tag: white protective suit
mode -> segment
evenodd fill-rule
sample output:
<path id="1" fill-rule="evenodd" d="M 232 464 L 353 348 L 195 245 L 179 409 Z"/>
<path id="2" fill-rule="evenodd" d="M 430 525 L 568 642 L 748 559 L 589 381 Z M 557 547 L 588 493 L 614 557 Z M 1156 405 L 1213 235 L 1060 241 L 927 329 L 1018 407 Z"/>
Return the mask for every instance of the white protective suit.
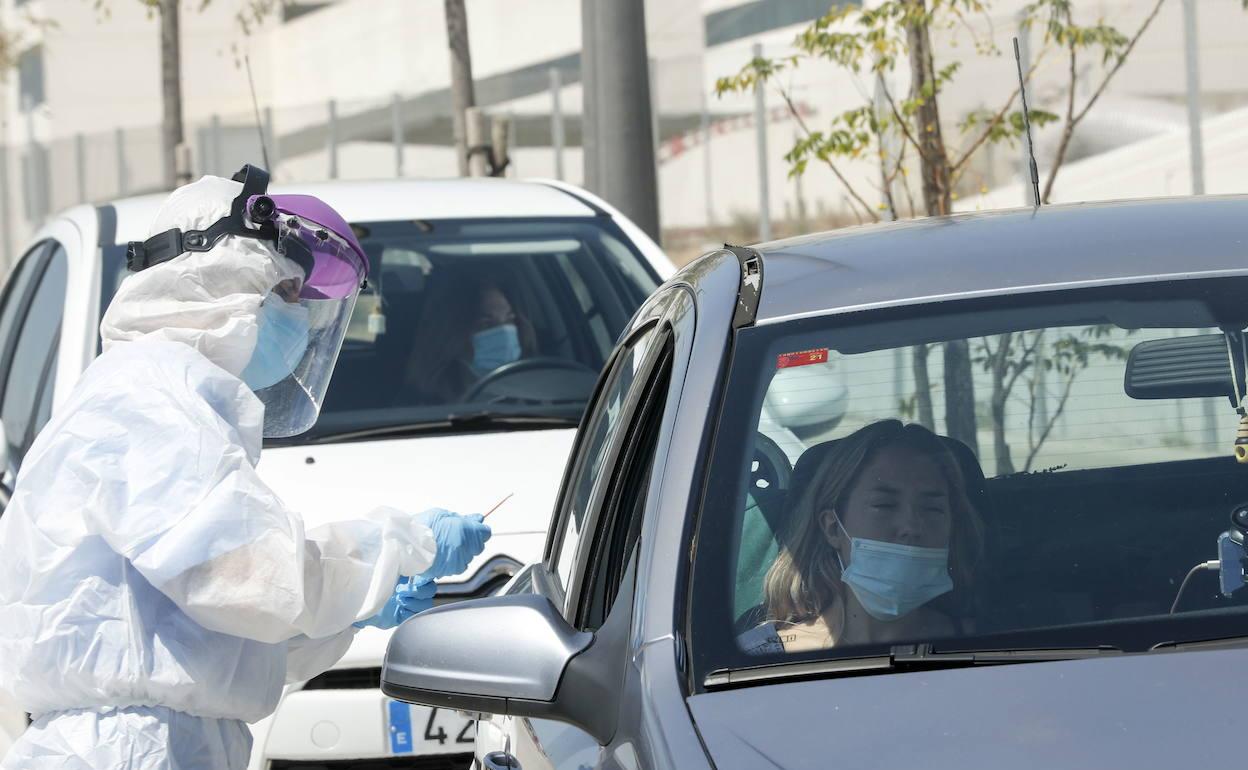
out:
<path id="1" fill-rule="evenodd" d="M 256 342 L 256 312 L 265 293 L 295 267 L 258 241 L 230 236 L 208 253 L 185 255 L 125 279 L 102 324 L 105 353 L 93 363 L 24 459 L 13 499 L 0 521 L 0 683 L 34 719 L 0 768 L 221 770 L 246 767 L 251 747 L 250 723 L 275 711 L 284 682 L 311 677 L 333 664 L 351 644 L 354 622 L 376 614 L 392 593 L 399 574 L 419 574 L 432 563 L 435 547 L 431 532 L 407 514 L 391 510 L 309 531 L 258 476 L 255 467 L 260 455 L 264 406 L 238 378 Z M 172 194 L 151 230 L 205 228 L 225 214 L 241 185 L 209 177 Z"/>

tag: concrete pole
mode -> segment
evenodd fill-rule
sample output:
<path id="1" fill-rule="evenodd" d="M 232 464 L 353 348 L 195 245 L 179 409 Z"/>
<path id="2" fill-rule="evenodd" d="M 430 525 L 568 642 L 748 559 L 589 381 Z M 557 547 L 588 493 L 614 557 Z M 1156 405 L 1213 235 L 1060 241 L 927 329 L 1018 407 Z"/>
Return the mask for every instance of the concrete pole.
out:
<path id="1" fill-rule="evenodd" d="M 1189 130 L 1189 155 L 1191 167 L 1192 195 L 1204 195 L 1205 189 L 1202 126 L 1201 91 L 1199 68 L 1199 55 L 1196 8 L 1195 0 L 1183 0 L 1187 99 Z"/>
<path id="2" fill-rule="evenodd" d="M 552 66 L 549 71 L 551 98 L 551 124 L 552 146 L 555 178 L 561 181 L 564 180 L 564 158 L 565 130 L 561 104 L 562 79 L 560 71 Z"/>
<path id="3" fill-rule="evenodd" d="M 86 179 L 86 154 L 85 137 L 81 132 L 75 135 L 75 163 L 78 203 L 83 203 L 88 201 L 88 197 Z"/>
<path id="4" fill-rule="evenodd" d="M 1019 172 L 1019 176 L 1023 190 L 1023 202 L 1026 206 L 1034 207 L 1040 204 L 1035 199 L 1035 192 L 1031 181 L 1030 166 L 1030 160 L 1033 149 L 1030 145 L 1030 139 L 1025 135 L 1020 143 L 1021 153 Z M 1017 35 L 1019 43 L 1019 51 L 1021 67 L 1025 77 L 1031 67 L 1030 44 L 1030 26 L 1023 22 L 1027 17 L 1026 11 L 1020 11 L 1018 15 L 1018 22 Z M 1031 96 L 1030 87 L 1027 95 Z"/>
<path id="5" fill-rule="evenodd" d="M 337 179 L 339 174 L 338 163 L 338 145 L 336 100 L 331 99 L 328 103 L 327 139 L 328 159 L 328 175 L 330 179 Z"/>
<path id="6" fill-rule="evenodd" d="M 586 163 L 591 190 L 601 195 L 657 241 L 660 235 L 657 181 L 648 71 L 644 0 L 582 0 L 583 17 L 590 32 L 584 38 L 585 59 L 592 59 L 590 80 L 586 85 L 587 109 L 593 141 L 586 149 Z"/>
<path id="7" fill-rule="evenodd" d="M 770 209 L 766 98 L 764 88 L 761 84 L 755 86 L 755 113 L 758 171 L 758 195 L 759 237 L 760 241 L 768 241 L 772 239 L 772 227 Z M 755 43 L 753 47 L 753 55 L 755 59 L 763 57 L 763 48 L 761 43 Z"/>
<path id="8" fill-rule="evenodd" d="M 403 132 L 402 107 L 401 95 L 394 93 L 392 100 L 392 136 L 395 154 L 395 176 L 401 178 L 404 174 L 403 162 L 404 158 L 404 148 L 405 144 Z"/>
<path id="9" fill-rule="evenodd" d="M 468 157 L 468 175 L 474 177 L 484 177 L 489 175 L 487 155 L 488 151 L 480 148 L 488 148 L 486 117 L 483 111 L 475 106 L 465 110 L 465 132 L 466 146 L 471 154 Z"/>
<path id="10" fill-rule="evenodd" d="M 120 196 L 124 196 L 128 194 L 129 185 L 127 163 L 125 148 L 124 128 L 118 127 L 115 132 L 115 143 L 118 186 L 118 191 Z"/>

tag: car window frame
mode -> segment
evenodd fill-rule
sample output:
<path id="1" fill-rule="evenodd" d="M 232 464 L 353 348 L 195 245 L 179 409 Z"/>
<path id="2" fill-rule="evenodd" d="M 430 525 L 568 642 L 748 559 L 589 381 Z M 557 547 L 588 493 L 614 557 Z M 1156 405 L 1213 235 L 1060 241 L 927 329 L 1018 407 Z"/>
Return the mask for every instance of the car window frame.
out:
<path id="1" fill-rule="evenodd" d="M 557 565 L 567 533 L 568 524 L 572 513 L 572 502 L 589 459 L 585 451 L 602 419 L 605 419 L 604 399 L 612 390 L 624 370 L 624 363 L 638 347 L 650 340 L 658 331 L 659 325 L 657 319 L 636 328 L 613 351 L 599 378 L 581 421 L 561 486 L 555 509 L 556 515 L 548 539 L 544 562 L 558 589 L 557 604 L 566 607 L 569 596 L 573 596 L 571 585 L 563 585 L 557 577 Z M 638 393 L 638 385 L 645 381 L 639 377 L 626 394 L 621 406 L 621 413 L 615 431 L 607 440 L 601 467 L 606 468 L 619 441 L 621 429 L 631 422 L 633 402 Z M 602 474 L 592 481 L 581 538 L 591 531 L 592 515 L 602 477 L 610 474 Z M 654 349 L 652 345 L 645 352 L 637 371 L 646 371 Z M 579 553 L 572 554 L 574 576 Z"/>
<path id="2" fill-rule="evenodd" d="M 24 328 L 35 295 L 49 266 L 54 243 L 53 239 L 44 239 L 32 246 L 20 259 L 6 282 L 4 291 L 0 298 L 0 317 L 10 307 L 10 303 L 17 303 L 12 324 L 4 338 L 0 339 L 0 404 L 2 404 L 7 388 L 13 359 L 21 332 Z M 19 297 L 12 294 L 19 289 L 17 283 L 19 278 L 27 278 L 21 287 L 22 293 Z M 28 266 L 30 271 L 29 275 L 22 273 Z"/>
<path id="3" fill-rule="evenodd" d="M 13 435 L 12 420 L 4 422 L 6 439 L 13 451 L 9 462 L 17 468 L 43 425 L 37 422 L 45 400 L 50 401 L 52 394 L 48 392 L 49 385 L 55 387 L 55 364 L 59 357 L 65 306 L 68 300 L 69 268 L 68 250 L 57 239 L 49 238 L 42 242 L 45 249 L 37 278 L 32 278 L 19 322 L 15 322 L 10 334 L 10 344 L 5 354 L 0 385 L 0 415 L 3 415 L 8 400 L 11 381 L 15 373 L 13 365 L 19 347 L 27 333 L 36 298 L 44 288 L 45 281 L 49 281 L 58 258 L 63 266 L 59 296 L 61 307 L 48 339 L 48 347 L 40 359 L 39 350 L 34 351 L 38 372 L 32 382 L 32 397 L 26 411 L 25 431 L 19 436 Z"/>
<path id="4" fill-rule="evenodd" d="M 596 594 L 608 586 L 600 580 L 613 564 L 610 557 L 640 539 L 641 522 L 646 512 L 646 497 L 653 481 L 654 465 L 663 422 L 670 397 L 675 355 L 674 335 L 668 326 L 659 330 L 655 354 L 637 395 L 629 421 L 620 435 L 619 450 L 607 481 L 601 486 L 601 497 L 595 502 L 591 496 L 592 523 L 587 519 L 588 548 L 582 548 L 573 570 L 575 591 L 568 592 L 576 599 L 569 607 L 569 615 L 578 630 L 595 631 L 610 611 L 618 595 L 600 604 L 601 617 L 590 617 Z M 622 568 L 618 575 L 622 580 L 632 555 L 615 563 Z M 637 538 L 631 538 L 635 522 Z M 618 589 L 621 581 L 616 581 L 611 589 Z M 635 473 L 643 474 L 640 481 Z"/>

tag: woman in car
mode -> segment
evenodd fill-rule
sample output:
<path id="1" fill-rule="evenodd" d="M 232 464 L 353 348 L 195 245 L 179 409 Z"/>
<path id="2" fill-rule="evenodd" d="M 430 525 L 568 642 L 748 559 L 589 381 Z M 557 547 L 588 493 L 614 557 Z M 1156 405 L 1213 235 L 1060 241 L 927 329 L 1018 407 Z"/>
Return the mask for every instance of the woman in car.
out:
<path id="1" fill-rule="evenodd" d="M 919 640 L 952 635 L 963 629 L 969 619 L 933 607 L 932 601 L 973 585 L 972 575 L 981 550 L 982 524 L 967 498 L 966 485 L 960 466 L 944 440 L 922 426 L 886 420 L 865 427 L 829 447 L 810 483 L 797 498 L 781 542 L 785 544 L 765 579 L 764 623 L 740 636 L 743 648 L 757 653 L 794 652 L 859 644 Z"/>
<path id="2" fill-rule="evenodd" d="M 406 384 L 415 391 L 423 404 L 456 403 L 483 377 L 498 368 L 536 352 L 536 337 L 532 326 L 518 310 L 505 289 L 493 281 L 456 277 L 433 286 L 429 300 L 423 312 L 405 377 Z"/>

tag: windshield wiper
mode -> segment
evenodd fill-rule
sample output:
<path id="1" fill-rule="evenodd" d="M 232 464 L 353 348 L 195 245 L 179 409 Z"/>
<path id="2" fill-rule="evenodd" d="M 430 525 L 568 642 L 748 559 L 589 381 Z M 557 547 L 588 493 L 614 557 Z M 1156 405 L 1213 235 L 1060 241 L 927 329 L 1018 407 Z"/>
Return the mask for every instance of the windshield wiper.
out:
<path id="1" fill-rule="evenodd" d="M 1204 639 L 1160 642 L 1152 646 L 1148 651 L 1183 651 L 1209 649 L 1233 649 L 1248 646 L 1248 636 L 1241 635 L 1239 636 L 1221 637 Z"/>
<path id="2" fill-rule="evenodd" d="M 893 646 L 888 655 L 776 664 L 739 669 L 719 670 L 708 675 L 704 683 L 707 690 L 740 684 L 796 678 L 828 678 L 866 674 L 961 668 L 974 666 L 1071 660 L 1124 654 L 1121 649 L 1109 646 L 1081 647 L 962 650 L 945 652 L 934 650 L 930 643 Z"/>
<path id="3" fill-rule="evenodd" d="M 396 438 L 426 434 L 431 434 L 497 430 L 530 430 L 575 428 L 579 426 L 579 418 L 546 414 L 513 414 L 481 411 L 450 415 L 442 419 L 409 423 L 387 424 L 364 428 L 359 428 L 317 435 L 310 443 L 324 443 L 386 437 Z"/>

